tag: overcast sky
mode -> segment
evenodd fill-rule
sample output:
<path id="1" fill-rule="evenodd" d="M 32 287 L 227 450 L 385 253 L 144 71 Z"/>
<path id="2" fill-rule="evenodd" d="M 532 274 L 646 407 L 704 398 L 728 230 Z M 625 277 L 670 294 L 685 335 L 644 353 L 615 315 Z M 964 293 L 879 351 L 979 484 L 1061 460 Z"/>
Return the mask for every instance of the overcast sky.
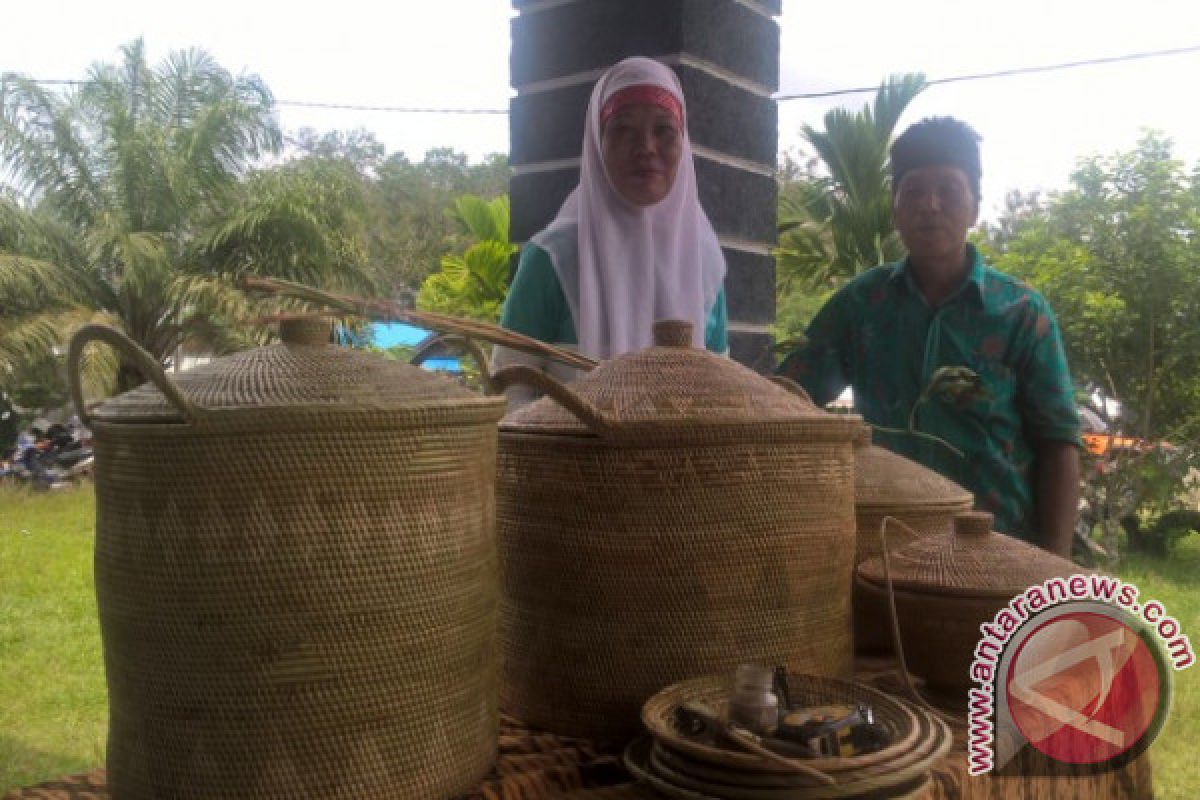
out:
<path id="1" fill-rule="evenodd" d="M 34 2 L 0 1 L 0 71 L 15 71 L 39 78 L 79 78 L 92 62 L 115 59 L 120 45 L 142 34 L 153 60 L 173 49 L 198 45 L 210 51 L 225 67 L 261 74 L 280 100 L 397 106 L 507 107 L 510 4 L 501 0 L 440 0 L 434 3 L 341 1 L 332 3 L 284 4 L 223 0 L 195 3 L 137 0 Z M 821 2 L 783 0 L 781 94 L 875 85 L 889 73 L 919 71 L 936 78 L 1200 44 L 1200 2 L 1189 0 L 1114 2 L 1106 0 L 1011 0 L 1007 4 L 920 0 L 905 2 Z M 1041 74 L 932 87 L 914 102 L 901 125 L 932 114 L 952 114 L 968 121 L 983 135 L 985 214 L 996 208 L 1007 190 L 1063 187 L 1078 156 L 1133 147 L 1142 128 L 1159 128 L 1176 141 L 1178 155 L 1193 165 L 1200 157 L 1200 105 L 1194 100 L 1200 53 Z M 445 116 L 305 109 L 280 105 L 284 128 L 370 129 L 389 147 L 419 158 L 429 147 L 445 145 L 479 156 L 508 150 L 505 116 Z M 858 108 L 869 96 L 855 95 L 831 100 L 793 100 L 780 103 L 780 148 L 799 146 L 802 123 L 820 125 L 822 114 L 836 102 Z"/>

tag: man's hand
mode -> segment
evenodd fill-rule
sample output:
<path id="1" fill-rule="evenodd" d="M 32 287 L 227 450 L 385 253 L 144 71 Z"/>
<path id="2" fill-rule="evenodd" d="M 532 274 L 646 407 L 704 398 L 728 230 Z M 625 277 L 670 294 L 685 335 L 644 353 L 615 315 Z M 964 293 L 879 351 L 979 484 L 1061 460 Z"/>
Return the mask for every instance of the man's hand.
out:
<path id="1" fill-rule="evenodd" d="M 1065 558 L 1070 558 L 1073 533 L 1078 512 L 1080 465 L 1078 447 L 1074 443 L 1042 439 L 1037 445 L 1035 467 L 1035 503 L 1041 547 Z"/>

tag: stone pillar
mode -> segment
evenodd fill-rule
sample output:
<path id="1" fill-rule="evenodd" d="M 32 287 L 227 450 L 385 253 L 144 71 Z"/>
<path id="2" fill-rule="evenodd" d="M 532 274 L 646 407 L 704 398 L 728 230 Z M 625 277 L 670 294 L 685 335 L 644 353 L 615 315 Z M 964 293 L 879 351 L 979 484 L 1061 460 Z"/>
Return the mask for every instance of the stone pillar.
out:
<path id="1" fill-rule="evenodd" d="M 774 175 L 777 153 L 777 108 L 771 94 L 778 89 L 780 0 L 512 0 L 518 14 L 512 21 L 511 82 L 518 95 L 510 103 L 511 227 L 513 241 L 523 242 L 547 224 L 577 181 L 587 101 L 594 82 L 607 67 L 626 56 L 650 56 L 676 69 L 685 93 L 701 203 L 713 223 L 726 256 L 731 356 L 763 372 L 772 366 L 768 327 L 775 315 L 774 261 L 769 251 L 776 241 L 777 191 Z"/>

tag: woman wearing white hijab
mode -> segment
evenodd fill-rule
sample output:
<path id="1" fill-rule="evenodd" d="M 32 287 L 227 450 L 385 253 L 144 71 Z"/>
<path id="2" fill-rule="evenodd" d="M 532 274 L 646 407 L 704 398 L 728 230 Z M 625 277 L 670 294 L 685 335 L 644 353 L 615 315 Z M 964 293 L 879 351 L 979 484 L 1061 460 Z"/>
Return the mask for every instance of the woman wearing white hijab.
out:
<path id="1" fill-rule="evenodd" d="M 588 356 L 605 359 L 652 345 L 652 323 L 663 318 L 692 320 L 695 346 L 719 352 L 727 350 L 726 313 L 723 286 L 725 263 L 712 226 L 699 204 L 683 97 L 677 76 L 668 68 L 650 59 L 637 57 L 618 62 L 599 79 L 591 95 L 584 134 L 580 182 L 562 206 L 555 220 L 525 247 L 502 315 L 502 326 L 544 341 L 574 347 Z M 531 363 L 531 358 L 499 348 L 497 364 Z M 570 380 L 556 364 L 547 370 Z"/>

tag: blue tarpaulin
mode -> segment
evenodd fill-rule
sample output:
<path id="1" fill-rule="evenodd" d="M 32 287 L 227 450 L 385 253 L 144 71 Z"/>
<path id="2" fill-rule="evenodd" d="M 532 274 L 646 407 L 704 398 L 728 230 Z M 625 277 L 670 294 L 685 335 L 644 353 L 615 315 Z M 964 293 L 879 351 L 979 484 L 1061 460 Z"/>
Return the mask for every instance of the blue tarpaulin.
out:
<path id="1" fill-rule="evenodd" d="M 384 349 L 399 346 L 416 347 L 431 334 L 428 330 L 401 322 L 393 322 L 389 323 L 373 323 L 370 329 L 374 346 Z"/>
<path id="2" fill-rule="evenodd" d="M 401 346 L 415 348 L 432 335 L 429 330 L 400 322 L 374 323 L 369 327 L 370 342 L 373 346 L 383 349 Z M 453 356 L 435 356 L 425 360 L 422 365 L 425 369 L 456 373 L 461 372 L 460 360 Z"/>

